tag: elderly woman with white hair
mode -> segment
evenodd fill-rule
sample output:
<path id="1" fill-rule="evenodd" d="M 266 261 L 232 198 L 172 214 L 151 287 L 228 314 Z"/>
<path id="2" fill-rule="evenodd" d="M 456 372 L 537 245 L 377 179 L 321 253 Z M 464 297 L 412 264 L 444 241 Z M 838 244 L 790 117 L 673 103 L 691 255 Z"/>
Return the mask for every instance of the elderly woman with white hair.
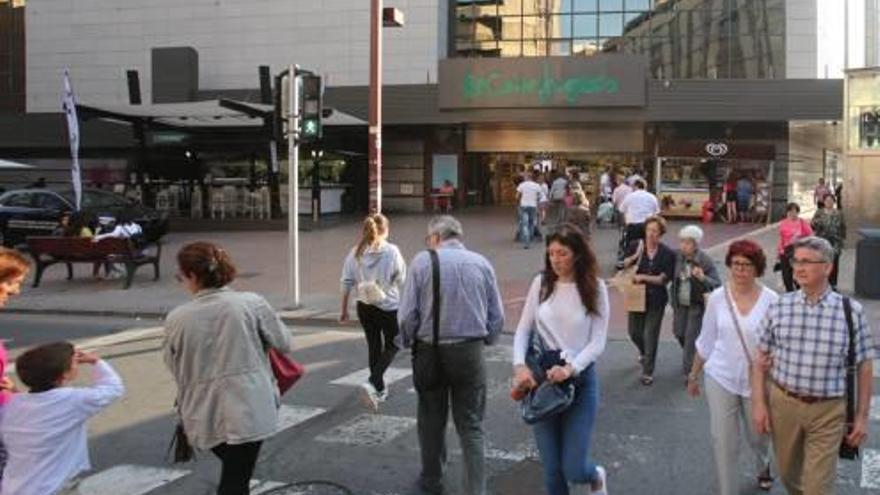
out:
<path id="1" fill-rule="evenodd" d="M 692 368 L 695 352 L 695 343 L 700 333 L 705 307 L 705 296 L 721 285 L 720 277 L 713 261 L 699 246 L 704 231 L 695 225 L 687 225 L 679 231 L 680 248 L 676 254 L 675 268 L 671 291 L 671 304 L 674 311 L 673 332 L 683 350 L 683 373 L 686 377 Z"/>

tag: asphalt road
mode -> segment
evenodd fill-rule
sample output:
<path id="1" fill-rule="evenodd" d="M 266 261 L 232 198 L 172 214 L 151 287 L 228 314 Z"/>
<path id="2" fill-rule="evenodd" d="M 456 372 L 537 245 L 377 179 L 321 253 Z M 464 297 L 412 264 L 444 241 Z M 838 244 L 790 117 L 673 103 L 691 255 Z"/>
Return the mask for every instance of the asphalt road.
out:
<path id="1" fill-rule="evenodd" d="M 369 414 L 358 399 L 355 385 L 363 380 L 366 355 L 361 331 L 350 328 L 294 328 L 298 358 L 307 365 L 308 375 L 283 399 L 283 431 L 265 444 L 256 472 L 258 494 L 284 483 L 327 480 L 335 486 L 286 492 L 324 494 L 352 493 L 366 495 L 400 495 L 418 493 L 413 485 L 420 469 L 415 424 L 416 395 L 412 391 L 408 352 L 400 353 L 389 374 L 391 397 L 377 414 Z M 36 342 L 69 339 L 97 350 L 122 374 L 127 386 L 127 396 L 92 421 L 89 436 L 95 473 L 82 484 L 81 493 L 92 495 L 117 495 L 212 494 L 220 467 L 211 454 L 201 454 L 193 464 L 169 465 L 166 454 L 173 427 L 174 386 L 160 359 L 161 330 L 155 321 L 1 315 L 0 338 L 8 339 L 13 354 Z M 680 351 L 675 343 L 662 342 L 655 386 L 646 389 L 639 385 L 635 351 L 627 341 L 612 340 L 598 365 L 601 384 L 601 404 L 593 441 L 593 456 L 608 469 L 611 494 L 715 494 L 714 468 L 709 440 L 708 411 L 704 401 L 687 398 L 679 374 Z M 532 434 L 519 418 L 517 409 L 507 396 L 511 338 L 505 335 L 500 345 L 486 350 L 489 368 L 489 399 L 485 424 L 488 441 L 487 459 L 492 493 L 508 495 L 543 494 Z M 871 437 L 864 461 L 840 464 L 838 494 L 880 493 L 880 466 L 879 415 L 875 414 Z M 461 455 L 450 424 L 450 493 L 456 493 Z M 753 489 L 747 461 L 742 458 L 743 493 L 764 493 Z M 778 485 L 772 493 L 785 493 Z"/>

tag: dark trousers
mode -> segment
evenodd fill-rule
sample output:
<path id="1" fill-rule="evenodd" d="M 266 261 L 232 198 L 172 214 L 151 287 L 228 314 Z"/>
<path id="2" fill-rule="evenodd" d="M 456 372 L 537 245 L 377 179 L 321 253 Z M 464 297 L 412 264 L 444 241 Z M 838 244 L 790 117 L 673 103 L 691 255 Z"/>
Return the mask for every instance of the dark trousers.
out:
<path id="1" fill-rule="evenodd" d="M 394 341 L 399 331 L 397 316 L 397 311 L 385 311 L 374 306 L 359 302 L 357 302 L 357 315 L 365 333 L 368 349 L 368 360 L 370 372 L 369 382 L 375 387 L 377 391 L 382 392 L 385 388 L 384 373 L 393 361 L 398 351 Z"/>
<path id="2" fill-rule="evenodd" d="M 833 265 L 832 270 L 829 276 L 829 282 L 833 289 L 836 290 L 838 285 L 839 266 L 840 260 L 840 253 L 834 255 L 833 261 Z"/>
<path id="3" fill-rule="evenodd" d="M 665 306 L 657 308 L 648 306 L 646 312 L 639 313 L 631 312 L 628 313 L 628 332 L 631 339 L 638 349 L 642 358 L 643 375 L 649 376 L 653 376 L 661 326 L 664 313 Z"/>
<path id="4" fill-rule="evenodd" d="M 626 225 L 626 241 L 627 245 L 632 242 L 636 240 L 645 239 L 645 223 L 632 223 Z"/>
<path id="5" fill-rule="evenodd" d="M 212 452 L 222 461 L 222 470 L 220 482 L 217 491 L 217 495 L 248 495 L 250 491 L 250 482 L 259 453 L 262 441 L 231 445 L 224 443 L 212 448 Z"/>
<path id="6" fill-rule="evenodd" d="M 444 468 L 447 456 L 445 436 L 450 404 L 454 422 L 463 454 L 463 489 L 450 491 L 467 495 L 484 495 L 486 486 L 484 451 L 484 433 L 482 424 L 486 405 L 487 379 L 483 353 L 484 341 L 478 340 L 456 344 L 442 345 L 435 349 L 431 344 L 416 343 L 413 358 L 413 379 L 418 395 L 418 407 L 417 422 L 422 464 L 421 484 L 424 489 L 432 493 L 442 493 Z"/>
<path id="7" fill-rule="evenodd" d="M 793 280 L 793 268 L 791 264 L 791 260 L 789 256 L 784 255 L 780 257 L 782 277 L 786 292 L 792 292 L 799 289 L 799 285 Z"/>

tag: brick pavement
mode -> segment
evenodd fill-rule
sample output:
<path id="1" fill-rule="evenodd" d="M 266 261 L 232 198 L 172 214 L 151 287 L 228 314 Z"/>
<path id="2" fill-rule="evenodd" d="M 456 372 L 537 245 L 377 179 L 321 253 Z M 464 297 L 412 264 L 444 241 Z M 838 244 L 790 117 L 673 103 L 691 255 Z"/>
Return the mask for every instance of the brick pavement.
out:
<path id="1" fill-rule="evenodd" d="M 121 291 L 121 281 L 95 281 L 89 277 L 91 266 L 75 266 L 75 280 L 67 282 L 63 266 L 52 267 L 46 272 L 40 288 L 28 288 L 8 306 L 10 310 L 69 313 L 161 315 L 187 299 L 187 295 L 174 283 L 175 253 L 186 242 L 201 239 L 216 241 L 229 251 L 241 271 L 235 286 L 242 290 L 251 290 L 263 294 L 279 309 L 289 308 L 286 293 L 286 256 L 287 234 L 280 231 L 258 231 L 254 232 L 212 232 L 172 233 L 167 236 L 163 254 L 162 279 L 153 282 L 147 266 L 139 272 L 131 289 Z M 460 215 L 465 229 L 465 244 L 486 255 L 495 265 L 507 312 L 507 329 L 511 330 L 515 327 L 529 282 L 542 266 L 542 251 L 538 245 L 527 251 L 513 242 L 513 216 L 509 208 L 473 209 Z M 332 319 L 338 312 L 338 284 L 341 262 L 359 234 L 359 224 L 351 222 L 333 225 L 329 228 L 302 233 L 301 278 L 303 309 L 286 313 L 289 318 Z M 391 215 L 392 241 L 398 244 L 407 260 L 422 249 L 428 217 L 424 215 Z M 593 244 L 599 257 L 602 276 L 612 275 L 617 234 L 614 228 L 594 229 Z M 705 227 L 704 246 L 719 245 L 755 230 L 757 226 L 712 224 Z M 625 337 L 626 319 L 616 292 L 612 291 L 611 337 Z M 853 255 L 851 250 L 844 253 L 841 288 L 852 291 Z M 757 234 L 756 238 L 771 254 L 775 239 L 775 230 Z M 673 221 L 666 241 L 675 243 L 674 234 L 685 222 Z M 771 287 L 778 285 L 778 274 L 769 273 L 766 279 Z M 723 262 L 723 252 L 711 251 L 719 262 Z"/>

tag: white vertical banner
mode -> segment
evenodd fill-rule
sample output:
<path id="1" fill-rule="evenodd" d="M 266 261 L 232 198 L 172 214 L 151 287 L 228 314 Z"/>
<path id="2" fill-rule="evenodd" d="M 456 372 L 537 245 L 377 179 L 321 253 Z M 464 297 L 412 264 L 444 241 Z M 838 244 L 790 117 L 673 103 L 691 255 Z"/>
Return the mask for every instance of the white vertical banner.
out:
<path id="1" fill-rule="evenodd" d="M 78 211 L 81 207 L 82 185 L 79 158 L 79 152 L 80 138 L 78 121 L 75 98 L 70 79 L 69 71 L 65 68 L 63 79 L 63 94 L 62 107 L 65 115 L 68 131 L 72 162 L 71 165 L 71 175 L 72 183 L 75 199 L 75 207 Z"/>

